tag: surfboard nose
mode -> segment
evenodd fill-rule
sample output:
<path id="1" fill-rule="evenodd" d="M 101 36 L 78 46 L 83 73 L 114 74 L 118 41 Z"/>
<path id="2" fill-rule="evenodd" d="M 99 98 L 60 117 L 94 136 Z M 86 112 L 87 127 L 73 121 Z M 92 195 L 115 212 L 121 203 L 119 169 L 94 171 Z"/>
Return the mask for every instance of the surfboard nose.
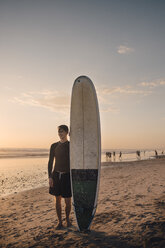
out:
<path id="1" fill-rule="evenodd" d="M 81 76 L 80 76 L 77 78 L 76 79 L 74 83 L 74 84 L 78 84 L 88 82 L 90 82 L 88 81 L 92 82 L 90 78 L 84 75 L 83 75 Z"/>

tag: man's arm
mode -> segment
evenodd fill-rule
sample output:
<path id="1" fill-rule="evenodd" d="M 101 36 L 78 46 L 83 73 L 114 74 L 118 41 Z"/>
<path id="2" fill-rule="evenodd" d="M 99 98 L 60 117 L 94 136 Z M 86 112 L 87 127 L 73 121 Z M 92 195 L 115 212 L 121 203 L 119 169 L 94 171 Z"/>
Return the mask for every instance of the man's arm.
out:
<path id="1" fill-rule="evenodd" d="M 48 165 L 48 177 L 51 178 L 52 176 L 52 170 L 54 158 L 54 144 L 52 144 L 50 148 L 49 158 Z"/>

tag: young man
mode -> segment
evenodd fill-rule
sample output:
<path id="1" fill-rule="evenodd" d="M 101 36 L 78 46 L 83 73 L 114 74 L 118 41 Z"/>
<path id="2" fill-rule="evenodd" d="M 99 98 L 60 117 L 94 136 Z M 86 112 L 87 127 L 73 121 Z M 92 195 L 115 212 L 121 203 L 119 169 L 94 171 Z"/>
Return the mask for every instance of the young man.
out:
<path id="1" fill-rule="evenodd" d="M 62 219 L 62 215 L 61 198 L 63 197 L 65 201 L 65 205 L 66 221 L 67 227 L 71 226 L 71 223 L 69 217 L 71 209 L 71 192 L 70 173 L 70 169 L 69 148 L 69 142 L 67 136 L 69 131 L 67 126 L 65 125 L 60 125 L 58 128 L 58 133 L 60 140 L 60 141 L 52 144 L 50 150 L 48 166 L 49 184 L 49 193 L 55 196 L 56 202 L 56 211 L 58 219 L 58 224 L 56 228 L 60 230 L 63 226 Z M 55 165 L 53 169 L 53 163 L 55 159 Z"/>

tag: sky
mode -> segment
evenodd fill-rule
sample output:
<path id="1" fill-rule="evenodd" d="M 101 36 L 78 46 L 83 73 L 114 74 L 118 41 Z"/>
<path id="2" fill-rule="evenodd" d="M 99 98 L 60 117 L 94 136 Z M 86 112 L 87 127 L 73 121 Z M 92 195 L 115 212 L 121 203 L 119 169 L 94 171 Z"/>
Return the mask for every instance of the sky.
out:
<path id="1" fill-rule="evenodd" d="M 165 143 L 165 14 L 165 1 L 159 0 L 75 0 L 0 0 L 0 147 L 18 147 L 49 148 L 50 144 L 58 140 L 57 131 L 57 125 L 64 124 L 70 126 L 70 104 L 72 87 L 75 79 L 81 75 L 86 75 L 92 80 L 95 86 L 99 103 L 101 126 L 102 149 L 124 148 L 145 149 L 165 149 Z"/>

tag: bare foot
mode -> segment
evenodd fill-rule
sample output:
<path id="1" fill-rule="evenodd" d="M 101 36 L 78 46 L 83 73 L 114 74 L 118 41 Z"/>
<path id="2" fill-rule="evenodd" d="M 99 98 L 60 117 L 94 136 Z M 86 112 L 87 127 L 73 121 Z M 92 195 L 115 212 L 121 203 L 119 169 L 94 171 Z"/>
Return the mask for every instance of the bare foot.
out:
<path id="1" fill-rule="evenodd" d="M 61 223 L 60 223 L 56 226 L 56 230 L 59 230 L 63 228 L 63 224 Z"/>

